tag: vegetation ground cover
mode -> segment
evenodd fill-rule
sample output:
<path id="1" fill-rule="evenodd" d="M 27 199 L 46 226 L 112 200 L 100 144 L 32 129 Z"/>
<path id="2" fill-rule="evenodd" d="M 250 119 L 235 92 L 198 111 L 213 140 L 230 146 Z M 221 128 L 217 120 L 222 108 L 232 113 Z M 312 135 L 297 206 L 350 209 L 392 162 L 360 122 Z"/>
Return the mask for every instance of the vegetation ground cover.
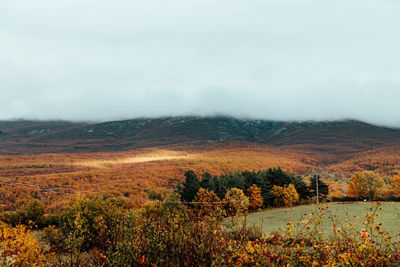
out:
<path id="1" fill-rule="evenodd" d="M 343 204 L 335 203 L 294 207 L 290 209 L 280 209 L 255 213 L 248 213 L 258 209 L 286 205 L 291 207 L 297 203 L 308 203 L 316 198 L 313 182 L 318 181 L 317 175 L 306 184 L 302 177 L 285 172 L 279 168 L 270 168 L 266 170 L 235 172 L 212 177 L 207 171 L 199 177 L 191 170 L 185 171 L 185 181 L 176 186 L 174 192 L 149 192 L 147 201 L 139 207 L 134 207 L 127 196 L 95 195 L 77 196 L 74 200 L 67 202 L 61 210 L 46 214 L 47 207 L 38 198 L 33 198 L 24 203 L 23 207 L 14 212 L 1 213 L 0 238 L 0 265 L 21 263 L 25 265 L 72 266 L 248 266 L 256 265 L 263 266 L 400 266 L 400 243 L 397 227 L 399 203 L 379 202 Z M 394 188 L 385 187 L 380 176 L 367 171 L 353 175 L 348 187 L 354 184 L 353 177 L 357 178 L 356 188 L 361 189 L 370 184 L 370 193 L 363 190 L 353 192 L 359 197 L 361 193 L 374 199 L 381 197 L 380 190 L 398 190 L 398 177 L 392 178 Z M 280 229 L 271 233 L 260 231 L 257 224 L 257 214 L 262 225 L 272 225 L 270 218 L 282 218 Z M 326 200 L 327 185 L 319 181 L 321 200 Z M 36 250 L 24 248 L 34 246 Z"/>
<path id="2" fill-rule="evenodd" d="M 84 194 L 88 192 L 112 194 L 118 196 L 125 196 L 134 199 L 146 199 L 148 191 L 153 189 L 164 190 L 173 190 L 177 183 L 184 178 L 184 172 L 190 169 L 199 174 L 207 171 L 214 175 L 250 169 L 256 170 L 271 167 L 284 166 L 286 171 L 298 173 L 304 171 L 313 165 L 301 162 L 308 156 L 288 151 L 284 153 L 277 148 L 259 145 L 230 144 L 211 144 L 204 146 L 161 147 L 120 152 L 96 153 L 50 154 L 16 156 L 0 155 L 0 210 L 15 210 L 19 201 L 33 197 L 42 200 L 50 210 L 56 210 L 63 206 L 69 200 L 74 198 L 76 194 Z"/>
<path id="3" fill-rule="evenodd" d="M 334 197 L 343 197 L 343 188 L 342 179 L 349 178 L 355 171 L 370 170 L 375 170 L 384 177 L 395 175 L 400 168 L 398 156 L 399 148 L 383 149 L 357 154 L 357 159 L 341 160 L 329 154 L 285 149 L 266 145 L 234 142 L 214 142 L 209 144 L 197 145 L 181 145 L 167 146 L 116 152 L 25 155 L 0 155 L 0 197 L 0 211 L 16 210 L 20 201 L 31 198 L 39 198 L 51 210 L 57 210 L 78 194 L 84 194 L 88 192 L 103 193 L 134 198 L 146 198 L 148 192 L 154 189 L 162 189 L 172 190 L 178 182 L 183 180 L 185 171 L 189 169 L 200 175 L 205 172 L 215 175 L 246 170 L 257 170 L 280 166 L 289 173 L 301 174 L 305 177 L 313 176 L 316 172 L 320 172 L 321 178 L 329 184 L 329 196 Z"/>

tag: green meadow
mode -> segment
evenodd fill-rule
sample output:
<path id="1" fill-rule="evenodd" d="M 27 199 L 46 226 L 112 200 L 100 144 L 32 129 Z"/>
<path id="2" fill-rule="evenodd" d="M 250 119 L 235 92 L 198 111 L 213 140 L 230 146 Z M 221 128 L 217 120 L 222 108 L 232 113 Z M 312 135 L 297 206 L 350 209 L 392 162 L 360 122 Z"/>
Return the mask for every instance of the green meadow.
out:
<path id="1" fill-rule="evenodd" d="M 295 224 L 310 219 L 312 213 L 315 215 L 322 211 L 318 208 L 323 208 L 322 225 L 326 234 L 332 233 L 333 223 L 338 224 L 339 227 L 348 223 L 354 226 L 355 230 L 360 230 L 364 228 L 363 222 L 367 221 L 365 215 L 378 204 L 374 202 L 358 202 L 356 203 L 331 203 L 315 205 L 306 205 L 296 206 L 292 208 L 276 208 L 253 213 L 249 214 L 246 218 L 246 224 L 249 226 L 254 226 L 262 230 L 263 234 L 268 234 L 286 226 L 289 221 Z M 382 223 L 382 229 L 394 236 L 400 234 L 400 203 L 396 202 L 382 202 L 380 208 L 377 212 L 379 216 L 375 224 Z M 229 219 L 226 223 L 229 224 Z M 245 218 L 240 219 L 244 221 Z"/>

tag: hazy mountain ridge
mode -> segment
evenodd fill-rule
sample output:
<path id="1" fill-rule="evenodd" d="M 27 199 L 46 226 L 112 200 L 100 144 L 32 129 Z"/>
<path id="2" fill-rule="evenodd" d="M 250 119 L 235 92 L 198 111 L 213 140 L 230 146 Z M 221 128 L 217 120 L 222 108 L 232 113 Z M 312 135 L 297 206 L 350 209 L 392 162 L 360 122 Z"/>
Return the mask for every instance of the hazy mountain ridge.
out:
<path id="1" fill-rule="evenodd" d="M 8 154 L 53 152 L 102 151 L 122 150 L 163 145 L 171 145 L 185 143 L 201 143 L 213 141 L 224 141 L 247 142 L 266 144 L 303 150 L 312 150 L 326 153 L 341 154 L 358 152 L 385 146 L 400 145 L 400 129 L 377 126 L 353 120 L 315 122 L 311 121 L 295 121 L 291 122 L 256 120 L 245 120 L 228 117 L 165 117 L 153 119 L 137 119 L 96 123 L 91 123 L 56 121 L 0 121 L 0 152 Z"/>

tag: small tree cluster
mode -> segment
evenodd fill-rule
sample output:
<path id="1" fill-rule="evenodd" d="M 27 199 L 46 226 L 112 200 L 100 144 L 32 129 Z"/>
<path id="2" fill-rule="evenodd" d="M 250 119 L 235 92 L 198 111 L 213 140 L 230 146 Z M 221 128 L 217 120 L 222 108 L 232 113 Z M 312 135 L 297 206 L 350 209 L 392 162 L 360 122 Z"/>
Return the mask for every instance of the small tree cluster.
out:
<path id="1" fill-rule="evenodd" d="M 206 172 L 202 175 L 202 179 L 199 179 L 193 171 L 187 171 L 185 174 L 185 181 L 177 187 L 176 192 L 181 195 L 181 200 L 187 202 L 192 202 L 200 188 L 203 188 L 211 192 L 212 191 L 221 199 L 223 199 L 228 191 L 233 188 L 237 188 L 245 192 L 250 199 L 251 205 L 250 204 L 251 209 L 257 209 L 260 205 L 260 195 L 262 199 L 262 205 L 266 206 L 273 205 L 274 199 L 270 197 L 270 192 L 273 186 L 287 187 L 289 184 L 293 184 L 298 194 L 300 199 L 308 199 L 311 195 L 310 187 L 307 186 L 302 177 L 288 174 L 283 171 L 279 168 L 269 168 L 271 169 L 254 172 L 246 171 L 238 173 L 231 173 L 218 176 L 212 176 Z M 321 182 L 321 188 L 322 192 L 328 189 L 327 185 Z M 259 189 L 256 189 L 252 186 L 255 186 Z"/>
<path id="2" fill-rule="evenodd" d="M 293 184 L 291 184 L 286 187 L 277 186 L 273 186 L 271 192 L 275 197 L 275 204 L 278 206 L 285 205 L 283 204 L 291 206 L 297 202 L 299 198 L 299 195 L 296 190 Z"/>

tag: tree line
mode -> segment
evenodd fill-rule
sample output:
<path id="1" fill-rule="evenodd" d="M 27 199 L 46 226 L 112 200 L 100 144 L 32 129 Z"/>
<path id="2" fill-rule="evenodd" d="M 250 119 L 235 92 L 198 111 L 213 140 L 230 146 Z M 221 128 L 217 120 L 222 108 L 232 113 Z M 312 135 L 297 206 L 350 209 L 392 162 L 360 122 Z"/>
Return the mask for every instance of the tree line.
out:
<path id="1" fill-rule="evenodd" d="M 181 196 L 181 202 L 192 202 L 201 188 L 214 192 L 219 199 L 223 199 L 228 191 L 233 188 L 237 188 L 245 192 L 249 192 L 249 188 L 254 185 L 261 189 L 261 194 L 264 207 L 272 206 L 278 202 L 276 200 L 277 196 L 273 192 L 273 187 L 279 187 L 286 188 L 290 185 L 293 185 L 298 194 L 300 199 L 310 199 L 316 195 L 316 181 L 318 181 L 319 194 L 324 197 L 328 196 L 329 186 L 318 178 L 320 176 L 315 176 L 311 178 L 311 184 L 307 185 L 303 178 L 298 175 L 288 174 L 279 167 L 277 168 L 270 168 L 266 170 L 254 171 L 245 171 L 234 173 L 223 174 L 219 176 L 213 176 L 207 172 L 203 172 L 200 179 L 195 172 L 191 171 L 185 172 L 185 180 L 183 183 L 179 183 L 175 191 Z"/>

